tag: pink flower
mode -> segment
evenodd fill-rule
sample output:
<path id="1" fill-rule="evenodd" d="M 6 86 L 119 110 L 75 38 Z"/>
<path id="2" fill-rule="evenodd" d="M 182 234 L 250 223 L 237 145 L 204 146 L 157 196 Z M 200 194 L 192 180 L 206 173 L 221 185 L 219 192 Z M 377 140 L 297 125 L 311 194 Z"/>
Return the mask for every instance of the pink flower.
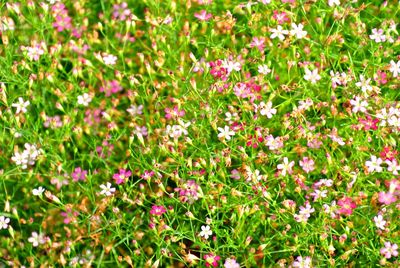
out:
<path id="1" fill-rule="evenodd" d="M 201 13 L 195 13 L 194 16 L 201 21 L 208 21 L 211 17 L 212 19 L 212 15 L 211 13 L 207 13 L 207 11 L 206 10 L 202 10 L 202 11 L 199 12 Z"/>
<path id="2" fill-rule="evenodd" d="M 386 205 L 389 205 L 397 201 L 396 195 L 395 197 L 394 194 L 390 192 L 379 192 L 378 196 L 378 200 L 381 204 L 382 203 Z"/>
<path id="3" fill-rule="evenodd" d="M 61 212 L 61 216 L 64 217 L 64 224 L 68 224 L 72 222 L 74 222 L 76 221 L 76 217 L 80 214 L 78 212 L 74 211 L 73 212 L 71 208 L 67 208 L 65 212 Z"/>
<path id="4" fill-rule="evenodd" d="M 250 47 L 253 48 L 253 47 L 257 47 L 257 49 L 261 52 L 263 52 L 265 47 L 265 43 L 264 45 L 265 39 L 263 37 L 257 38 L 259 37 L 253 37 L 251 44 L 250 42 Z"/>
<path id="5" fill-rule="evenodd" d="M 82 170 L 81 167 L 77 167 L 71 175 L 71 176 L 75 182 L 81 180 L 81 181 L 85 181 L 87 173 L 87 170 Z"/>
<path id="6" fill-rule="evenodd" d="M 314 170 L 315 169 L 314 164 L 315 164 L 313 160 L 307 157 L 304 157 L 303 159 L 299 161 L 299 164 L 306 173 L 308 173 Z"/>
<path id="7" fill-rule="evenodd" d="M 337 212 L 340 214 L 342 214 L 348 216 L 352 214 L 354 208 L 355 210 L 356 206 L 356 205 L 354 201 L 349 197 L 344 197 L 339 200 L 338 200 L 337 204 L 341 207 L 340 208 Z"/>
<path id="8" fill-rule="evenodd" d="M 72 19 L 68 16 L 63 16 L 57 15 L 55 19 L 57 20 L 53 23 L 53 27 L 57 29 L 58 32 L 60 32 L 64 30 L 69 30 L 72 28 L 71 21 Z"/>
<path id="9" fill-rule="evenodd" d="M 389 259 L 393 256 L 394 257 L 398 256 L 398 250 L 397 252 L 398 246 L 398 245 L 394 243 L 395 244 L 391 244 L 390 242 L 386 242 L 384 243 L 385 247 L 381 248 L 380 251 L 381 255 L 385 255 L 383 256 L 387 259 Z"/>
<path id="10" fill-rule="evenodd" d="M 166 114 L 165 117 L 167 119 L 176 119 L 185 115 L 185 111 L 182 109 L 183 110 L 179 110 L 178 106 L 174 106 L 174 108 L 173 109 L 169 108 L 165 108 L 165 110 L 164 110 Z"/>
<path id="11" fill-rule="evenodd" d="M 166 209 L 162 206 L 153 205 L 151 211 L 150 209 L 150 214 L 160 216 L 166 212 Z"/>
<path id="12" fill-rule="evenodd" d="M 217 267 L 218 265 L 218 261 L 220 260 L 220 256 L 215 255 L 211 253 L 210 254 L 206 254 L 203 258 L 205 259 L 206 263 L 206 267 L 210 267 L 211 264 L 213 267 Z"/>
<path id="13" fill-rule="evenodd" d="M 121 184 L 126 182 L 128 178 L 132 175 L 132 172 L 128 170 L 128 171 L 124 169 L 119 169 L 119 173 L 117 173 L 113 175 L 113 179 L 115 180 L 116 184 Z"/>

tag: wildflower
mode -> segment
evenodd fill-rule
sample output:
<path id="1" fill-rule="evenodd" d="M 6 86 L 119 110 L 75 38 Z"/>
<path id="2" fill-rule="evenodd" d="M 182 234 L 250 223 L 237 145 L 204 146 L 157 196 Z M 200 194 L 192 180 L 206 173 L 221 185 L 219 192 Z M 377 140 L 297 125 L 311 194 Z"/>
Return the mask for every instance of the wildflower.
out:
<path id="1" fill-rule="evenodd" d="M 366 93 L 367 92 L 372 91 L 372 86 L 370 84 L 371 78 L 365 79 L 366 78 L 362 75 L 360 75 L 360 81 L 356 83 L 356 84 L 357 87 L 361 87 L 362 92 Z"/>
<path id="2" fill-rule="evenodd" d="M 212 231 L 209 225 L 205 225 L 207 226 L 201 226 L 201 230 L 203 231 L 200 232 L 200 236 L 205 238 L 206 239 L 210 238 L 208 237 L 212 235 Z"/>
<path id="3" fill-rule="evenodd" d="M 201 10 L 200 13 L 195 13 L 194 16 L 201 21 L 207 21 L 212 18 L 212 14 L 211 13 L 207 13 L 207 11 L 205 10 Z"/>
<path id="4" fill-rule="evenodd" d="M 301 268 L 310 268 L 312 264 L 311 265 L 312 260 L 311 257 L 308 256 L 304 258 L 301 256 L 299 256 L 295 259 L 297 260 L 293 262 L 292 267 Z"/>
<path id="5" fill-rule="evenodd" d="M 3 229 L 7 229 L 9 226 L 10 219 L 4 216 L 0 216 L 0 230 Z"/>
<path id="6" fill-rule="evenodd" d="M 259 110 L 261 115 L 265 116 L 270 119 L 275 113 L 276 115 L 277 110 L 274 108 L 272 108 L 272 102 L 270 101 L 266 104 L 263 102 L 262 101 L 259 105 L 255 105 L 256 111 Z"/>
<path id="7" fill-rule="evenodd" d="M 99 193 L 106 196 L 111 196 L 116 190 L 117 189 L 113 188 L 111 183 L 109 182 L 107 182 L 106 185 L 102 184 L 101 183 L 100 188 L 103 190 Z"/>
<path id="8" fill-rule="evenodd" d="M 240 268 L 240 265 L 235 259 L 231 258 L 227 258 L 224 263 L 224 268 Z"/>
<path id="9" fill-rule="evenodd" d="M 193 180 L 190 180 L 186 182 L 180 187 L 176 188 L 175 187 L 175 191 L 179 193 L 179 197 L 182 202 L 187 202 L 190 204 L 194 203 L 194 201 L 198 200 L 199 197 L 201 193 L 201 189 L 197 183 Z"/>
<path id="10" fill-rule="evenodd" d="M 363 124 L 365 130 L 367 131 L 371 129 L 373 130 L 377 130 L 377 123 L 379 123 L 379 119 L 372 119 L 372 117 L 368 115 L 367 117 L 366 115 L 366 119 L 359 118 L 359 122 Z"/>
<path id="11" fill-rule="evenodd" d="M 161 206 L 153 205 L 151 211 L 150 209 L 150 214 L 158 216 L 160 216 L 166 212 L 166 211 L 165 207 Z"/>
<path id="12" fill-rule="evenodd" d="M 397 77 L 400 72 L 400 60 L 395 63 L 392 59 L 390 62 L 390 67 L 389 71 L 392 72 L 393 76 L 393 77 Z"/>
<path id="13" fill-rule="evenodd" d="M 72 21 L 71 17 L 67 16 L 57 15 L 55 18 L 56 21 L 53 23 L 53 27 L 57 29 L 58 32 L 62 32 L 64 30 L 68 30 L 72 28 L 72 26 L 71 21 Z"/>
<path id="14" fill-rule="evenodd" d="M 386 205 L 389 205 L 397 201 L 397 199 L 395 195 L 391 192 L 390 191 L 388 192 L 379 192 L 378 196 L 378 200 L 381 204 L 382 203 Z"/>
<path id="15" fill-rule="evenodd" d="M 277 169 L 280 170 L 282 175 L 285 176 L 286 176 L 287 172 L 289 174 L 292 174 L 292 168 L 294 165 L 295 164 L 294 161 L 291 161 L 289 164 L 289 161 L 287 157 L 284 157 L 283 162 L 284 163 L 278 164 Z"/>
<path id="16" fill-rule="evenodd" d="M 354 201 L 349 197 L 344 197 L 340 199 L 339 199 L 337 203 L 340 207 L 341 208 L 337 211 L 339 214 L 343 214 L 348 216 L 352 214 L 354 208 L 355 210 L 356 206 L 356 205 Z"/>
<path id="17" fill-rule="evenodd" d="M 36 189 L 34 189 L 33 188 L 32 193 L 34 196 L 38 196 L 42 195 L 45 190 L 46 189 L 41 186 Z"/>
<path id="18" fill-rule="evenodd" d="M 270 38 L 273 39 L 277 37 L 282 41 L 285 39 L 285 34 L 286 36 L 289 32 L 287 30 L 283 30 L 282 26 L 280 25 L 278 25 L 276 29 L 271 29 L 272 34 L 271 34 Z"/>
<path id="19" fill-rule="evenodd" d="M 104 54 L 102 58 L 104 63 L 104 64 L 109 65 L 115 65 L 117 60 L 117 57 L 113 55 L 109 54 Z"/>
<path id="20" fill-rule="evenodd" d="M 303 159 L 299 161 L 299 164 L 306 173 L 308 173 L 314 170 L 315 169 L 314 165 L 314 161 L 311 159 L 307 157 L 304 157 Z"/>
<path id="21" fill-rule="evenodd" d="M 131 15 L 131 11 L 127 8 L 128 6 L 129 5 L 125 2 L 124 2 L 120 4 L 114 4 L 113 7 L 113 11 L 112 15 L 114 19 L 119 19 L 120 21 L 124 21 Z"/>
<path id="22" fill-rule="evenodd" d="M 46 243 L 46 239 L 47 240 L 43 234 L 42 233 L 38 234 L 37 232 L 32 232 L 31 236 L 32 237 L 28 238 L 28 242 L 32 243 L 33 247 L 36 247 L 40 245 L 38 244 L 42 244 Z"/>
<path id="23" fill-rule="evenodd" d="M 307 31 L 304 31 L 303 28 L 304 27 L 301 23 L 297 25 L 294 23 L 292 23 L 291 26 L 292 26 L 292 30 L 290 30 L 290 34 L 293 36 L 296 36 L 297 39 L 301 39 L 305 37 L 307 35 Z"/>
<path id="24" fill-rule="evenodd" d="M 305 68 L 305 73 L 304 78 L 306 81 L 310 81 L 313 85 L 314 84 L 319 80 L 321 79 L 321 77 L 318 73 L 318 69 L 313 69 L 315 70 L 311 71 L 307 68 Z"/>
<path id="25" fill-rule="evenodd" d="M 354 99 L 350 100 L 350 104 L 353 105 L 352 112 L 355 113 L 360 112 L 365 113 L 367 111 L 368 103 L 366 100 L 362 100 L 359 96 L 355 96 Z"/>
<path id="26" fill-rule="evenodd" d="M 218 265 L 218 261 L 220 260 L 220 256 L 218 256 L 214 254 L 210 253 L 211 254 L 206 254 L 203 258 L 205 259 L 206 263 L 206 267 L 210 267 L 211 264 L 213 267 L 217 267 Z"/>
<path id="27" fill-rule="evenodd" d="M 16 114 L 18 114 L 22 112 L 22 113 L 26 113 L 27 111 L 27 109 L 26 109 L 30 104 L 30 102 L 28 101 L 25 102 L 22 97 L 19 97 L 18 99 L 18 103 L 13 103 L 11 106 L 16 108 L 17 110 L 16 109 Z"/>
<path id="28" fill-rule="evenodd" d="M 257 47 L 257 49 L 261 52 L 263 52 L 265 47 L 265 39 L 261 37 L 262 38 L 254 37 L 253 38 L 251 44 L 250 42 L 250 47 L 253 48 L 253 47 Z"/>
<path id="29" fill-rule="evenodd" d="M 132 174 L 133 173 L 129 170 L 121 169 L 119 169 L 119 173 L 115 173 L 113 176 L 114 181 L 115 179 L 116 184 L 121 184 L 126 182 Z"/>
<path id="30" fill-rule="evenodd" d="M 131 105 L 126 111 L 132 116 L 141 115 L 143 112 L 143 105 L 135 106 L 137 105 Z"/>
<path id="31" fill-rule="evenodd" d="M 385 160 L 385 162 L 388 166 L 388 171 L 392 172 L 393 175 L 398 175 L 398 171 L 400 171 L 400 165 L 398 164 L 396 159 L 390 160 L 386 159 L 388 160 Z"/>
<path id="32" fill-rule="evenodd" d="M 390 259 L 392 256 L 394 257 L 398 256 L 398 250 L 397 252 L 398 246 L 398 245 L 394 243 L 393 244 L 389 242 L 385 242 L 384 245 L 384 247 L 380 249 L 380 252 L 382 256 L 383 254 L 386 259 Z"/>
<path id="33" fill-rule="evenodd" d="M 228 60 L 224 59 L 222 62 L 222 67 L 226 69 L 228 75 L 233 71 L 239 71 L 241 70 L 241 66 L 240 62 L 237 62 L 232 60 Z"/>
<path id="34" fill-rule="evenodd" d="M 68 224 L 72 222 L 76 222 L 76 218 L 79 214 L 78 212 L 74 211 L 73 211 L 71 207 L 67 207 L 65 212 L 62 212 L 60 213 L 63 218 L 64 216 L 64 221 L 63 219 L 64 224 Z"/>
<path id="35" fill-rule="evenodd" d="M 89 94 L 85 93 L 83 95 L 79 95 L 77 98 L 77 102 L 79 105 L 88 106 L 91 101 L 92 101 L 92 97 Z"/>
<path id="36" fill-rule="evenodd" d="M 183 110 L 179 110 L 178 106 L 174 106 L 174 108 L 173 109 L 169 108 L 165 108 L 165 110 L 164 110 L 166 114 L 165 117 L 167 119 L 176 119 L 185 115 L 185 111 L 182 109 Z"/>
<path id="37" fill-rule="evenodd" d="M 71 177 L 74 179 L 72 180 L 76 182 L 80 180 L 82 181 L 85 181 L 87 173 L 87 170 L 82 170 L 82 168 L 80 167 L 76 167 L 78 168 L 75 168 L 72 174 L 71 173 Z"/>
<path id="38" fill-rule="evenodd" d="M 274 19 L 279 23 L 277 24 L 282 24 L 286 22 L 290 21 L 289 17 L 288 17 L 286 12 L 279 12 L 276 10 L 274 10 L 273 13 L 273 19 Z"/>
<path id="39" fill-rule="evenodd" d="M 374 40 L 377 44 L 378 43 L 386 41 L 386 35 L 384 33 L 383 29 L 381 29 L 377 30 L 375 27 L 373 30 L 372 28 L 372 33 L 373 34 L 369 35 L 370 39 Z"/>
<path id="40" fill-rule="evenodd" d="M 375 171 L 379 173 L 380 172 L 382 172 L 383 168 L 379 165 L 381 165 L 383 161 L 380 157 L 378 159 L 376 156 L 372 155 L 370 160 L 368 162 L 367 160 L 365 164 L 368 168 L 368 172 L 372 172 Z"/>
<path id="41" fill-rule="evenodd" d="M 378 214 L 380 215 L 375 216 L 373 219 L 375 223 L 376 227 L 382 230 L 386 229 L 385 228 L 386 221 L 383 219 L 382 215 Z"/>
<path id="42" fill-rule="evenodd" d="M 231 140 L 231 136 L 234 136 L 235 134 L 235 132 L 231 130 L 230 129 L 228 126 L 226 126 L 223 128 L 218 127 L 218 129 L 220 133 L 218 134 L 218 138 L 220 138 L 228 140 L 228 141 Z"/>
<path id="43" fill-rule="evenodd" d="M 339 6 L 340 5 L 340 1 L 338 0 L 328 0 L 328 5 L 331 7 L 336 6 L 334 5 Z"/>
<path id="44" fill-rule="evenodd" d="M 267 65 L 263 64 L 264 65 L 259 65 L 258 68 L 258 72 L 261 74 L 267 75 L 267 74 L 271 73 L 271 70 Z"/>
<path id="45" fill-rule="evenodd" d="M 311 213 L 315 212 L 315 209 L 311 207 L 311 206 L 307 201 L 305 208 L 304 206 L 300 206 L 299 214 L 294 214 L 294 217 L 297 222 L 307 222 L 308 218 L 309 218 Z"/>

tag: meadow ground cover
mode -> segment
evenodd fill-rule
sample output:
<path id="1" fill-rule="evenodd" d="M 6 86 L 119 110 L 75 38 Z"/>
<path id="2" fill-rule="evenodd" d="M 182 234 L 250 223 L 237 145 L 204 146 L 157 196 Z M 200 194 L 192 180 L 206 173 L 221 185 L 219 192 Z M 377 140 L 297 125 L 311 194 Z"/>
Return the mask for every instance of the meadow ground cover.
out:
<path id="1" fill-rule="evenodd" d="M 59 1 L 3 1 L 0 7 L 0 267 L 290 267 L 399 267 L 400 223 L 400 160 L 399 149 L 400 119 L 400 6 L 398 1 L 288 0 L 219 1 L 215 0 Z"/>

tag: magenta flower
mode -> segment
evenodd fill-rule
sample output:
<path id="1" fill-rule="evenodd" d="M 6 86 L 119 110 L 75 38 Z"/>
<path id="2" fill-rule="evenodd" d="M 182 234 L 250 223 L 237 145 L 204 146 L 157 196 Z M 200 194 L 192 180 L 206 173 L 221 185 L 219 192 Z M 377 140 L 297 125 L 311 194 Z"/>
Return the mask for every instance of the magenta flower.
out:
<path id="1" fill-rule="evenodd" d="M 78 212 L 74 211 L 73 212 L 71 208 L 67 208 L 65 212 L 61 212 L 61 216 L 64 217 L 63 223 L 68 224 L 72 222 L 74 222 L 76 221 L 76 217 L 80 214 Z"/>
<path id="2" fill-rule="evenodd" d="M 217 267 L 218 265 L 218 261 L 220 260 L 220 256 L 210 253 L 211 254 L 206 254 L 203 258 L 205 259 L 206 263 L 206 267 L 210 267 L 211 264 L 213 267 Z"/>
<path id="3" fill-rule="evenodd" d="M 87 173 L 87 170 L 82 170 L 81 167 L 79 167 L 75 168 L 75 169 L 71 175 L 71 177 L 74 179 L 72 180 L 76 182 L 80 180 L 82 181 L 85 181 Z"/>
<path id="4" fill-rule="evenodd" d="M 113 175 L 113 179 L 115 180 L 116 184 L 121 184 L 126 182 L 128 178 L 132 175 L 132 172 L 128 170 L 123 169 L 119 169 L 119 173 L 117 173 Z"/>
<path id="5" fill-rule="evenodd" d="M 211 13 L 207 13 L 207 11 L 206 10 L 202 10 L 202 11 L 199 12 L 201 13 L 195 13 L 194 16 L 201 21 L 208 21 L 211 17 L 212 19 L 212 15 Z"/>
<path id="6" fill-rule="evenodd" d="M 183 117 L 185 115 L 185 111 L 183 109 L 181 110 L 176 106 L 175 105 L 173 109 L 169 108 L 165 108 L 165 114 L 166 112 L 165 118 L 168 119 Z"/>
<path id="7" fill-rule="evenodd" d="M 397 201 L 397 199 L 395 195 L 393 193 L 389 192 L 379 192 L 378 199 L 379 202 L 385 204 L 385 205 L 389 205 Z"/>
<path id="8" fill-rule="evenodd" d="M 394 257 L 398 256 L 398 250 L 397 252 L 398 246 L 398 245 L 394 243 L 395 244 L 391 244 L 390 242 L 385 242 L 384 245 L 385 245 L 384 247 L 380 249 L 380 253 L 387 259 L 389 259 L 393 256 Z"/>
<path id="9" fill-rule="evenodd" d="M 151 211 L 150 209 L 150 214 L 158 216 L 160 216 L 166 212 L 166 211 L 165 207 L 161 206 L 153 205 Z"/>
<path id="10" fill-rule="evenodd" d="M 357 207 L 355 202 L 349 197 L 344 197 L 340 199 L 339 199 L 337 203 L 340 207 L 337 212 L 340 214 L 342 214 L 348 216 L 352 214 L 354 208 L 355 209 Z"/>

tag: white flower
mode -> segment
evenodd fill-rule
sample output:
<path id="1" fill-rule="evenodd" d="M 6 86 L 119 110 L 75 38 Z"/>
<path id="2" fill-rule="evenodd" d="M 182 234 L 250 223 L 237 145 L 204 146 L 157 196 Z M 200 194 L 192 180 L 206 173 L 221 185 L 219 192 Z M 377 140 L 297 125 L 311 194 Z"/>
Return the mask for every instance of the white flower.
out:
<path id="1" fill-rule="evenodd" d="M 392 172 L 393 175 L 398 175 L 398 171 L 400 171 L 400 165 L 398 164 L 396 159 L 391 160 L 393 161 L 387 159 L 385 162 L 388 166 L 388 171 Z"/>
<path id="2" fill-rule="evenodd" d="M 0 230 L 3 229 L 7 229 L 8 227 L 8 223 L 9 225 L 10 220 L 9 218 L 2 216 L 0 216 Z"/>
<path id="3" fill-rule="evenodd" d="M 223 128 L 218 127 L 218 129 L 220 133 L 218 134 L 218 138 L 223 138 L 229 141 L 232 138 L 230 137 L 235 135 L 235 132 L 231 130 L 230 129 L 228 126 L 226 126 Z"/>
<path id="4" fill-rule="evenodd" d="M 266 65 L 265 64 L 263 65 L 259 65 L 258 68 L 258 72 L 261 74 L 267 75 L 267 74 L 271 73 L 271 69 Z"/>
<path id="5" fill-rule="evenodd" d="M 392 59 L 390 62 L 391 65 L 389 71 L 393 73 L 393 77 L 397 77 L 400 72 L 400 59 L 396 64 Z"/>
<path id="6" fill-rule="evenodd" d="M 340 5 L 340 1 L 338 0 L 328 0 L 328 4 L 331 8 L 332 7 L 335 5 Z"/>
<path id="7" fill-rule="evenodd" d="M 44 188 L 41 186 L 36 189 L 33 189 L 32 192 L 33 195 L 38 196 L 42 195 L 45 190 L 45 188 Z"/>
<path id="8" fill-rule="evenodd" d="M 373 34 L 369 35 L 370 39 L 374 40 L 377 44 L 378 43 L 386 41 L 386 37 L 384 33 L 383 29 L 381 29 L 377 30 L 375 27 L 373 30 L 372 28 L 372 33 Z"/>
<path id="9" fill-rule="evenodd" d="M 206 239 L 210 238 L 208 237 L 212 235 L 212 233 L 211 229 L 209 225 L 205 225 L 207 226 L 201 226 L 202 231 L 200 232 L 200 236 L 205 238 Z"/>
<path id="10" fill-rule="evenodd" d="M 267 118 L 272 118 L 273 115 L 276 114 L 277 110 L 274 108 L 272 108 L 272 102 L 270 101 L 266 104 L 263 102 L 262 102 L 257 106 L 256 104 L 256 110 L 259 110 L 260 114 L 264 116 L 267 116 Z"/>
<path id="11" fill-rule="evenodd" d="M 301 39 L 305 37 L 307 35 L 307 31 L 303 31 L 303 27 L 304 27 L 301 23 L 297 25 L 294 23 L 291 24 L 292 28 L 292 31 L 291 29 L 290 33 L 292 36 L 296 36 L 297 39 Z"/>
<path id="12" fill-rule="evenodd" d="M 382 172 L 383 168 L 379 165 L 381 165 L 383 161 L 381 158 L 377 158 L 376 156 L 372 155 L 370 160 L 368 162 L 367 160 L 365 164 L 368 168 L 368 172 L 372 172 L 374 171 L 378 172 Z"/>
<path id="13" fill-rule="evenodd" d="M 11 158 L 13 162 L 15 162 L 16 165 L 21 166 L 22 169 L 26 169 L 27 168 L 28 160 L 29 156 L 24 152 L 20 153 L 21 152 L 15 152 L 14 156 Z"/>
<path id="14" fill-rule="evenodd" d="M 360 111 L 360 112 L 365 113 L 367 111 L 368 103 L 367 101 L 363 100 L 358 96 L 357 95 L 354 99 L 350 100 L 350 104 L 354 107 L 352 109 L 353 113 L 356 113 Z"/>
<path id="15" fill-rule="evenodd" d="M 32 234 L 30 238 L 29 237 L 28 242 L 32 243 L 33 246 L 36 247 L 40 244 L 44 244 L 46 241 L 46 239 L 43 234 L 39 234 L 36 232 L 32 232 Z"/>
<path id="16" fill-rule="evenodd" d="M 305 68 L 305 72 L 304 79 L 311 82 L 313 84 L 315 84 L 317 81 L 321 79 L 320 75 L 318 73 L 318 69 L 313 69 L 315 70 L 311 71 L 307 68 Z"/>
<path id="17" fill-rule="evenodd" d="M 287 157 L 284 157 L 283 162 L 283 163 L 277 165 L 277 169 L 280 170 L 282 175 L 285 176 L 286 176 L 287 173 L 290 174 L 292 173 L 292 168 L 294 165 L 294 161 L 291 161 L 289 164 L 289 161 Z"/>
<path id="18" fill-rule="evenodd" d="M 382 230 L 386 229 L 385 228 L 386 221 L 383 219 L 382 215 L 378 215 L 373 218 L 373 219 L 375 223 L 376 227 Z"/>
<path id="19" fill-rule="evenodd" d="M 77 102 L 79 105 L 88 106 L 88 104 L 92 101 L 92 97 L 87 93 L 82 94 L 84 95 L 80 95 L 76 98 L 78 99 Z"/>
<path id="20" fill-rule="evenodd" d="M 116 56 L 109 54 L 105 54 L 107 55 L 103 56 L 103 60 L 104 64 L 109 65 L 115 65 L 117 60 L 117 57 Z"/>
<path id="21" fill-rule="evenodd" d="M 21 113 L 19 112 L 26 113 L 27 111 L 27 109 L 26 109 L 30 104 L 30 102 L 28 101 L 25 102 L 22 97 L 19 97 L 18 99 L 18 103 L 14 103 L 10 106 L 17 108 L 16 113 L 17 114 Z"/>
<path id="22" fill-rule="evenodd" d="M 223 60 L 222 63 L 222 67 L 226 69 L 228 74 L 229 74 L 233 71 L 240 71 L 241 69 L 241 64 L 238 62 L 227 60 Z"/>
<path id="23" fill-rule="evenodd" d="M 360 75 L 360 81 L 356 83 L 357 88 L 358 87 L 361 87 L 361 89 L 364 93 L 368 91 L 372 91 L 372 86 L 370 84 L 371 78 L 365 79 L 366 78 L 362 75 Z"/>
<path id="24" fill-rule="evenodd" d="M 100 184 L 100 188 L 103 190 L 99 193 L 106 196 L 111 196 L 116 190 L 117 189 L 113 188 L 111 183 L 109 182 L 107 182 L 106 185 L 102 184 L 101 186 Z"/>
<path id="25" fill-rule="evenodd" d="M 277 37 L 282 41 L 285 39 L 285 36 L 283 35 L 287 35 L 289 32 L 287 30 L 283 30 L 282 26 L 280 25 L 278 25 L 276 29 L 271 29 L 272 34 L 270 35 L 271 39 L 273 39 Z"/>

